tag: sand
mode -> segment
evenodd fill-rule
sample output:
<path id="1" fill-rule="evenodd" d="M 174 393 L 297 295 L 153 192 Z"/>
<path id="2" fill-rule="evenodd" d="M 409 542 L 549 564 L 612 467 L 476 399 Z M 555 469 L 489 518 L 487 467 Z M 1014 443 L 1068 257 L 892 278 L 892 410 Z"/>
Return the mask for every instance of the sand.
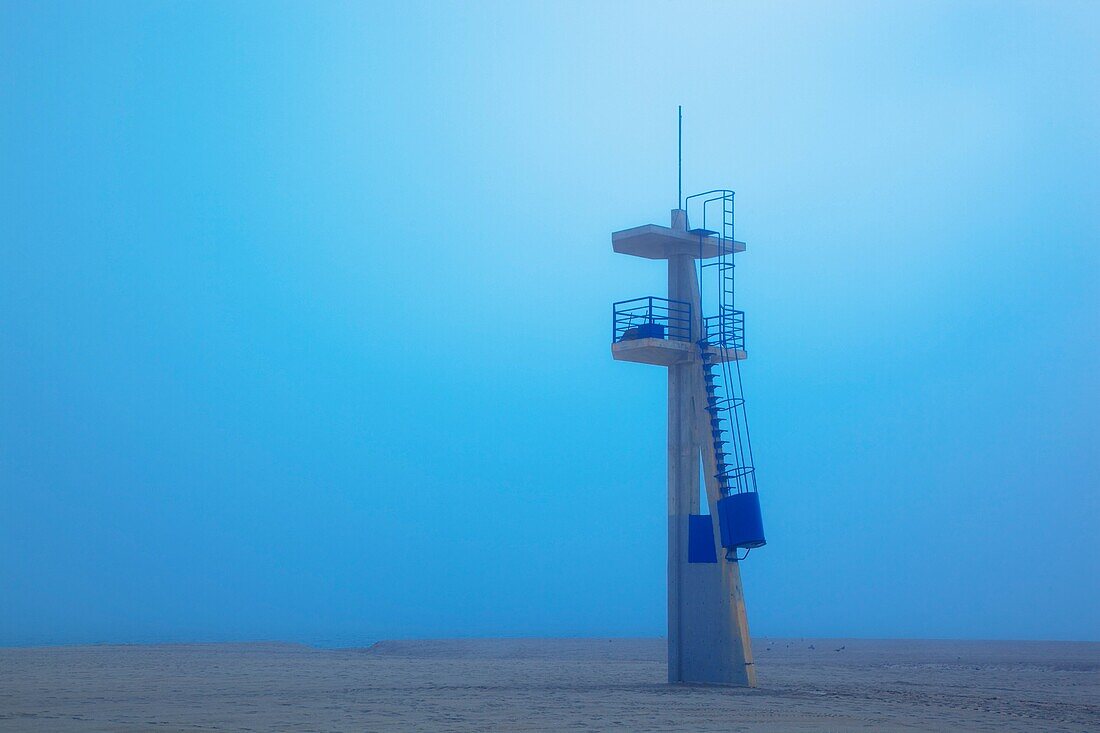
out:
<path id="1" fill-rule="evenodd" d="M 0 650 L 0 731 L 342 731 L 589 730 L 810 731 L 1100 731 L 1100 643 L 883 641 L 851 640 L 757 639 L 758 690 L 664 684 L 664 642 L 658 639 L 525 640 L 382 642 L 369 649 L 329 650 L 289 644 L 226 644 L 146 646 L 95 646 Z"/>

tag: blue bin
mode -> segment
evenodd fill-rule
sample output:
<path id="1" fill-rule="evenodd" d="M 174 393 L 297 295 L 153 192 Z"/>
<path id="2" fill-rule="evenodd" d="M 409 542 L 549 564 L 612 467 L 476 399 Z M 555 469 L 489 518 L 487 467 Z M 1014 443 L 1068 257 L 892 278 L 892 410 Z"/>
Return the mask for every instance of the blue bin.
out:
<path id="1" fill-rule="evenodd" d="M 758 494 L 754 491 L 732 494 L 719 500 L 717 507 L 722 545 L 729 550 L 740 548 L 750 549 L 762 546 L 766 543 L 762 526 L 762 519 Z"/>
<path id="2" fill-rule="evenodd" d="M 688 515 L 688 563 L 717 563 L 717 555 L 714 540 L 712 520 L 711 515 Z"/>
<path id="3" fill-rule="evenodd" d="M 665 339 L 665 326 L 661 323 L 644 323 L 637 326 L 637 338 L 654 338 Z"/>

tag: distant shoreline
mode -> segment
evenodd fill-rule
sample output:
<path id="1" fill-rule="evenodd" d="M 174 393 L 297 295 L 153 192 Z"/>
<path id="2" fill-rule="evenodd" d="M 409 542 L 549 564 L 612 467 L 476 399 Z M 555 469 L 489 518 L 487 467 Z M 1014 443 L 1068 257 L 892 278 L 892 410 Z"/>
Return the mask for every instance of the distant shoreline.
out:
<path id="1" fill-rule="evenodd" d="M 236 639 L 214 640 L 122 641 L 65 642 L 51 643 L 20 643 L 0 645 L 0 650 L 101 647 L 178 647 L 223 645 L 232 646 L 249 645 L 298 646 L 322 650 L 349 650 L 368 651 L 381 645 L 398 644 L 429 644 L 443 642 L 451 643 L 547 641 L 552 642 L 631 641 L 665 641 L 665 637 L 626 636 L 456 636 L 452 637 L 402 637 L 373 639 L 368 641 L 351 643 L 273 639 L 240 640 Z M 1083 639 L 1009 639 L 914 637 L 763 637 L 753 637 L 754 646 L 769 641 L 820 643 L 843 642 L 988 644 L 1100 644 L 1100 640 Z"/>

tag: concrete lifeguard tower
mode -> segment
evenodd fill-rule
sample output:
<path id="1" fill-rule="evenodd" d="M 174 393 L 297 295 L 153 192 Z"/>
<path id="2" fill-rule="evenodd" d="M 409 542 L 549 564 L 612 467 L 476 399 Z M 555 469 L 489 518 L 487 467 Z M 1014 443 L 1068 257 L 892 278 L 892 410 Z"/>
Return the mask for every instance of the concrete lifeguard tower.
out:
<path id="1" fill-rule="evenodd" d="M 667 367 L 668 593 L 668 680 L 673 683 L 704 683 L 755 686 L 756 680 L 739 564 L 751 549 L 765 545 L 739 365 L 747 356 L 744 343 L 744 313 L 734 308 L 734 257 L 746 247 L 734 239 L 734 191 L 716 190 L 689 197 L 671 212 L 670 227 L 651 224 L 612 233 L 612 247 L 619 253 L 668 263 L 668 298 L 650 296 L 614 303 L 612 355 L 617 360 Z M 689 223 L 689 210 L 702 226 L 694 230 Z M 701 500 L 701 476 L 706 499 Z"/>

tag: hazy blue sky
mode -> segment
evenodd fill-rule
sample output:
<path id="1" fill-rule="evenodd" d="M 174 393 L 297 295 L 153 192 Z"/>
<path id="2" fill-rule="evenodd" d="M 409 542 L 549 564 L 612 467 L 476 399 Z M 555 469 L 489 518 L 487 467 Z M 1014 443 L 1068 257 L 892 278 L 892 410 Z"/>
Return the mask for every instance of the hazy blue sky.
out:
<path id="1" fill-rule="evenodd" d="M 612 255 L 610 231 L 667 219 L 676 202 L 675 107 L 685 105 L 685 189 L 736 188 L 740 237 L 749 243 L 738 269 L 751 357 L 744 373 L 769 544 L 743 565 L 754 634 L 1100 639 L 1100 345 L 1100 5 L 1094 3 L 418 4 L 6 3 L 0 13 L 0 644 L 274 638 L 346 645 L 384 637 L 479 635 L 660 635 L 665 625 L 665 372 L 610 360 L 610 302 L 665 291 L 662 264 Z"/>

